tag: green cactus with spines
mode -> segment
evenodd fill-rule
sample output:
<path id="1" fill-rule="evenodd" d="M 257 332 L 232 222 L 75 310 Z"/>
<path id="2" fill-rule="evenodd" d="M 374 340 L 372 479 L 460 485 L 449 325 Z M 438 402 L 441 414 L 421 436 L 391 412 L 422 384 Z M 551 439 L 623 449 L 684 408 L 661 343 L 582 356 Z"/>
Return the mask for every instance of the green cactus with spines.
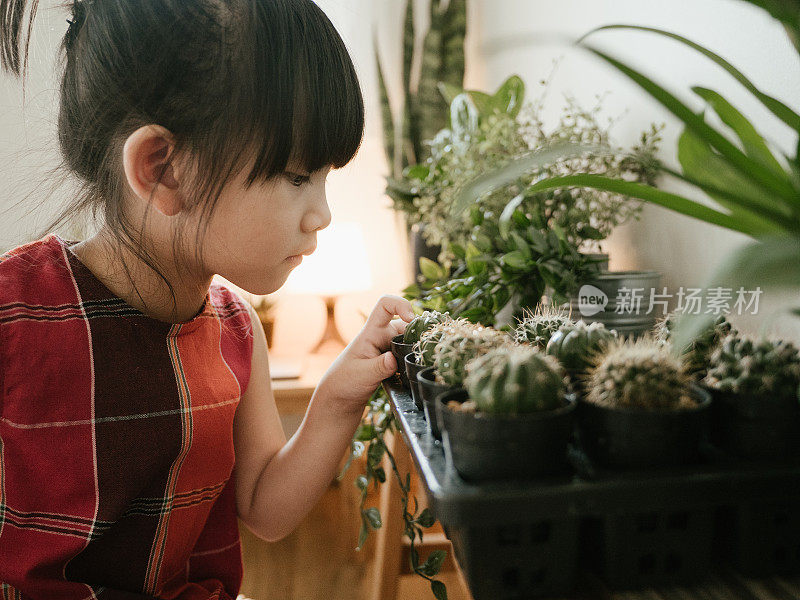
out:
<path id="1" fill-rule="evenodd" d="M 410 321 L 406 327 L 403 338 L 403 343 L 412 344 L 419 341 L 422 334 L 429 329 L 435 324 L 451 318 L 448 314 L 435 311 L 430 311 L 427 310 Z"/>
<path id="2" fill-rule="evenodd" d="M 463 318 L 454 319 L 447 313 L 440 313 L 446 316 L 439 322 L 435 323 L 428 329 L 421 334 L 419 340 L 413 344 L 412 350 L 418 364 L 423 364 L 430 367 L 434 365 L 434 350 L 445 331 L 452 331 L 458 327 L 470 327 L 475 325 Z"/>
<path id="3" fill-rule="evenodd" d="M 459 321 L 444 329 L 442 335 L 434 349 L 434 366 L 438 380 L 447 385 L 454 386 L 461 386 L 466 375 L 466 365 L 469 361 L 482 355 L 496 347 L 513 343 L 505 332 L 464 321 Z"/>
<path id="4" fill-rule="evenodd" d="M 561 310 L 551 304 L 544 304 L 540 303 L 534 311 L 525 310 L 522 317 L 514 331 L 515 342 L 531 344 L 544 351 L 553 334 L 562 327 L 575 324 L 571 318 Z"/>
<path id="5" fill-rule="evenodd" d="M 466 33 L 466 0 L 430 0 L 430 26 L 423 40 L 420 76 L 416 92 L 411 88 L 411 68 L 414 61 L 414 34 L 413 0 L 407 0 L 404 20 L 402 72 L 402 120 L 397 124 L 392 116 L 391 105 L 383 71 L 376 52 L 376 59 L 386 155 L 391 167 L 391 179 L 399 180 L 406 167 L 422 163 L 425 157 L 424 141 L 430 139 L 448 124 L 448 103 L 439 91 L 439 84 L 462 87 L 464 77 L 464 41 Z M 387 190 L 396 202 L 402 203 L 411 200 L 404 194 L 390 185 Z M 396 133 L 400 133 L 400 142 L 398 146 L 395 137 Z"/>
<path id="6" fill-rule="evenodd" d="M 587 325 L 582 319 L 576 323 L 563 326 L 552 335 L 546 347 L 546 353 L 556 358 L 561 365 L 569 372 L 584 372 L 591 364 L 592 357 L 603 349 L 607 345 L 617 338 L 617 331 L 606 329 L 602 323 L 594 322 Z"/>
<path id="7" fill-rule="evenodd" d="M 783 340 L 756 339 L 738 334 L 730 334 L 724 338 L 711 355 L 708 371 L 703 381 L 710 388 L 737 395 L 760 397 L 767 401 L 786 402 L 796 405 L 800 399 L 800 354 L 797 348 L 790 342 Z"/>
<path id="8" fill-rule="evenodd" d="M 485 413 L 511 415 L 523 414 L 556 409 L 562 405 L 566 388 L 563 370 L 555 359 L 530 346 L 512 345 L 506 344 L 470 361 L 466 366 L 467 375 L 464 382 L 470 398 L 475 404 L 477 410 Z"/>
<path id="9" fill-rule="evenodd" d="M 709 326 L 695 337 L 690 344 L 682 350 L 681 355 L 686 366 L 687 372 L 695 379 L 699 381 L 705 377 L 712 354 L 726 336 L 737 332 L 724 315 L 719 315 Z M 657 322 L 653 329 L 654 337 L 658 342 L 667 345 L 672 345 L 672 333 L 675 329 L 680 313 L 673 311 Z"/>
<path id="10" fill-rule="evenodd" d="M 588 392 L 586 398 L 589 402 L 608 407 L 660 410 L 674 410 L 696 406 L 690 395 L 691 379 L 685 370 L 684 364 L 665 347 L 649 336 L 644 336 L 634 341 L 619 339 L 612 342 L 594 358 L 584 384 Z"/>

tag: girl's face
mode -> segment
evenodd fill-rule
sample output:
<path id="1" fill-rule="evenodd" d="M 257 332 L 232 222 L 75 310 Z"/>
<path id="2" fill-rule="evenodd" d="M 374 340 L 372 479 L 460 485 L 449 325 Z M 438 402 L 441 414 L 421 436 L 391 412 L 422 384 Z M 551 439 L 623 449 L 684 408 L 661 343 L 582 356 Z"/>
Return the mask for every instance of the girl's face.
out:
<path id="1" fill-rule="evenodd" d="M 202 248 L 202 268 L 207 275 L 218 274 L 240 287 L 254 294 L 265 294 L 273 292 L 282 286 L 293 269 L 301 263 L 303 254 L 311 254 L 316 247 L 316 232 L 328 226 L 331 220 L 325 189 L 329 167 L 310 173 L 298 166 L 290 163 L 284 173 L 263 184 L 255 182 L 249 189 L 245 189 L 245 180 L 249 169 L 245 169 L 226 185 L 212 214 Z"/>

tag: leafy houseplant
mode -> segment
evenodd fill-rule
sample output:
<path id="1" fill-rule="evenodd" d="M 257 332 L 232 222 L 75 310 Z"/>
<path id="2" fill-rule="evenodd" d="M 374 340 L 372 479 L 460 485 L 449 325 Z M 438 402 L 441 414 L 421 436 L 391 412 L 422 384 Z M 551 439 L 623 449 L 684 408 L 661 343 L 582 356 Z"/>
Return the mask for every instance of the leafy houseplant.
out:
<path id="1" fill-rule="evenodd" d="M 711 278 L 710 286 L 755 285 L 796 290 L 800 284 L 800 154 L 775 151 L 751 122 L 721 94 L 707 87 L 695 86 L 691 90 L 724 125 L 715 126 L 669 91 L 636 69 L 586 42 L 586 35 L 578 44 L 626 76 L 681 121 L 684 128 L 678 144 L 679 170 L 664 168 L 666 174 L 693 187 L 713 201 L 714 207 L 681 195 L 657 189 L 649 184 L 589 173 L 551 176 L 535 182 L 533 192 L 569 188 L 589 188 L 623 194 L 656 204 L 715 225 L 751 236 L 756 240 L 732 253 Z M 624 29 L 648 32 L 677 41 L 709 59 L 729 74 L 775 117 L 794 133 L 800 133 L 800 115 L 785 104 L 760 90 L 740 71 L 716 53 L 678 34 L 654 28 L 634 25 L 609 25 L 593 30 L 590 34 L 603 30 Z M 515 180 L 519 174 L 553 157 L 531 155 L 477 179 L 462 190 L 454 205 L 455 213 L 470 206 L 481 195 L 502 187 Z M 800 30 L 800 7 L 797 3 L 760 0 L 747 0 L 765 9 L 782 23 L 797 49 Z M 681 352 L 695 336 L 709 325 L 714 316 L 682 315 L 674 339 L 676 351 Z M 563 145 L 557 155 L 578 156 L 587 151 L 587 146 Z M 800 316 L 800 306 L 791 311 Z"/>
<path id="2" fill-rule="evenodd" d="M 531 182 L 547 173 L 586 169 L 640 181 L 653 181 L 658 167 L 653 155 L 658 141 L 658 128 L 643 133 L 641 143 L 629 154 L 613 148 L 608 140 L 608 131 L 597 122 L 597 110 L 586 111 L 569 101 L 559 127 L 546 133 L 541 122 L 541 104 L 524 104 L 524 83 L 515 75 L 502 84 L 494 94 L 441 86 L 450 103 L 450 128 L 441 130 L 431 142 L 431 156 L 425 163 L 407 168 L 401 181 L 389 182 L 395 193 L 407 196 L 409 220 L 424 223 L 429 242 L 442 245 L 439 264 L 424 258 L 420 260 L 422 280 L 406 289 L 407 297 L 417 299 L 422 307 L 443 310 L 489 325 L 498 324 L 494 317 L 510 302 L 512 316 L 520 317 L 522 308 L 536 306 L 549 285 L 556 300 L 564 303 L 582 278 L 597 271 L 597 257 L 582 253 L 606 237 L 614 226 L 638 214 L 638 205 L 617 194 L 581 192 L 532 193 Z M 485 171 L 511 164 L 533 148 L 557 145 L 564 139 L 590 140 L 608 150 L 606 154 L 541 164 L 481 196 L 479 202 L 466 211 L 452 211 L 462 183 Z"/>
<path id="3" fill-rule="evenodd" d="M 794 345 L 785 341 L 756 340 L 733 333 L 723 339 L 711 355 L 704 384 L 711 389 L 714 396 L 720 444 L 728 450 L 741 457 L 763 459 L 783 459 L 796 456 L 800 441 L 800 354 Z"/>
<path id="4" fill-rule="evenodd" d="M 580 412 L 581 440 L 588 453 L 601 464 L 613 467 L 634 467 L 661 466 L 688 463 L 697 459 L 700 444 L 706 432 L 711 402 L 709 394 L 693 384 L 684 370 L 684 365 L 665 348 L 652 339 L 646 337 L 635 340 L 618 340 L 611 343 L 595 358 L 586 378 L 586 395 L 581 400 Z"/>
<path id="5" fill-rule="evenodd" d="M 463 477 L 471 479 L 526 478 L 555 473 L 565 468 L 567 444 L 572 433 L 575 398 L 568 395 L 563 370 L 553 358 L 530 346 L 504 344 L 467 363 L 466 389 L 447 392 L 440 396 L 440 409 L 447 442 L 456 468 Z"/>

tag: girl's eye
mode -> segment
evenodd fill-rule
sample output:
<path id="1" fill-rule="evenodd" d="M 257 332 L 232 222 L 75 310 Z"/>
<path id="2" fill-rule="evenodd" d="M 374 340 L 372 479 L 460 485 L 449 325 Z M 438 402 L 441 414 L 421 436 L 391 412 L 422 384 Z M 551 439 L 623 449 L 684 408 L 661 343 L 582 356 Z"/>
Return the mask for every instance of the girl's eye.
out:
<path id="1" fill-rule="evenodd" d="M 309 175 L 301 175 L 287 172 L 286 175 L 287 178 L 292 185 L 296 187 L 299 187 L 311 180 Z"/>

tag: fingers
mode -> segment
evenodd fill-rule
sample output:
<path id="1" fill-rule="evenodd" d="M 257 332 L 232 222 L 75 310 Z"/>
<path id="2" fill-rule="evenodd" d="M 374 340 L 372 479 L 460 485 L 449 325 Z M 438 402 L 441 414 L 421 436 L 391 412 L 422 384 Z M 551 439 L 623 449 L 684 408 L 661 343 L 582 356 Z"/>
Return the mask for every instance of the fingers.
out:
<path id="1" fill-rule="evenodd" d="M 366 327 L 379 328 L 387 327 L 396 315 L 400 316 L 406 322 L 411 321 L 415 316 L 409 301 L 399 296 L 393 295 L 384 295 L 378 301 L 372 311 L 367 321 Z"/>
<path id="2" fill-rule="evenodd" d="M 401 319 L 393 319 L 390 323 L 391 330 L 393 331 L 393 336 L 401 334 L 405 332 L 406 326 L 406 322 Z"/>

